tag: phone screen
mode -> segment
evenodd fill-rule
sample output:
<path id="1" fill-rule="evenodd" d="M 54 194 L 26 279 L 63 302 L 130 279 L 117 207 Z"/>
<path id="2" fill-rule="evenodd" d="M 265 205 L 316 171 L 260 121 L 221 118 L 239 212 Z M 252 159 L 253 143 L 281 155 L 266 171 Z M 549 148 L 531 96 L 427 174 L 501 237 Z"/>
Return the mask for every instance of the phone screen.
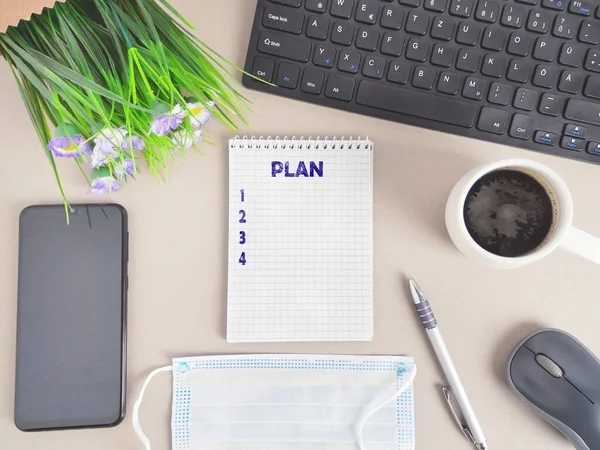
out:
<path id="1" fill-rule="evenodd" d="M 24 209 L 20 218 L 16 378 L 15 383 L 15 425 L 22 430 L 34 430 L 60 428 L 110 426 L 118 424 L 124 416 L 125 385 L 127 262 L 127 219 L 125 210 L 118 205 L 74 205 L 67 224 L 64 206 L 35 206 Z"/>

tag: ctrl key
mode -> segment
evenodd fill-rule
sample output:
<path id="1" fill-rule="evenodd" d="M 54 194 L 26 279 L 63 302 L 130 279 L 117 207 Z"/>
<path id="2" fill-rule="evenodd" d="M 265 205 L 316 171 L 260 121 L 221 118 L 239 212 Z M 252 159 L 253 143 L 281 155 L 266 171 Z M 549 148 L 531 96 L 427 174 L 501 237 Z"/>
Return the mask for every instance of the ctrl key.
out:
<path id="1" fill-rule="evenodd" d="M 253 75 L 267 82 L 272 82 L 275 66 L 275 61 L 264 57 L 259 56 L 255 57 L 252 72 Z"/>
<path id="2" fill-rule="evenodd" d="M 536 131 L 534 141 L 538 143 L 550 146 L 555 146 L 558 142 L 558 135 L 555 133 L 544 131 Z"/>

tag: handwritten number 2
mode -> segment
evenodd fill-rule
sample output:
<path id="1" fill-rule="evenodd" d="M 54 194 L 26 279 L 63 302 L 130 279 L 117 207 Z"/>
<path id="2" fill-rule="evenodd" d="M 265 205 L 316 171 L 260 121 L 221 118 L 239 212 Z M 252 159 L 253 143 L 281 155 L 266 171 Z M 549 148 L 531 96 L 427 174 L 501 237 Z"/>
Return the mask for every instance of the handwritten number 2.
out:
<path id="1" fill-rule="evenodd" d="M 240 210 L 239 213 L 241 216 L 239 220 L 239 223 L 246 223 L 246 212 L 244 210 Z"/>
<path id="2" fill-rule="evenodd" d="M 245 252 L 242 252 L 240 257 L 239 259 L 239 263 L 243 264 L 241 265 L 246 265 L 246 257 Z"/>
<path id="3" fill-rule="evenodd" d="M 244 231 L 240 231 L 240 244 L 245 244 L 246 242 L 246 232 Z"/>

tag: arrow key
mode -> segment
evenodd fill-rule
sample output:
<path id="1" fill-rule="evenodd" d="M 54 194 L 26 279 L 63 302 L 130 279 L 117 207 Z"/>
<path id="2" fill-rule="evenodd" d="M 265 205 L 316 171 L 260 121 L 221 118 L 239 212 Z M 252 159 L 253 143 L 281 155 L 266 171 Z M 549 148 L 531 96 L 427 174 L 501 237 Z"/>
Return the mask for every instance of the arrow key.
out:
<path id="1" fill-rule="evenodd" d="M 564 136 L 561 141 L 561 147 L 567 149 L 577 151 L 582 151 L 584 146 L 585 141 L 582 139 L 575 138 L 567 136 Z"/>
<path id="2" fill-rule="evenodd" d="M 555 133 L 540 130 L 535 133 L 534 141 L 538 143 L 550 146 L 555 146 L 558 141 L 558 135 Z"/>
<path id="3" fill-rule="evenodd" d="M 587 134 L 587 127 L 582 126 L 574 124 L 567 124 L 565 127 L 564 134 L 568 136 L 576 137 L 578 138 L 585 139 Z"/>
<path id="4" fill-rule="evenodd" d="M 327 45 L 320 44 L 316 46 L 313 58 L 313 63 L 318 66 L 330 68 L 333 67 L 336 54 L 335 48 Z"/>
<path id="5" fill-rule="evenodd" d="M 600 143 L 598 142 L 593 142 L 593 141 L 588 143 L 587 152 L 591 154 L 598 155 L 600 156 Z"/>
<path id="6" fill-rule="evenodd" d="M 360 53 L 353 51 L 345 50 L 340 53 L 338 64 L 338 70 L 351 73 L 358 73 L 361 57 Z"/>

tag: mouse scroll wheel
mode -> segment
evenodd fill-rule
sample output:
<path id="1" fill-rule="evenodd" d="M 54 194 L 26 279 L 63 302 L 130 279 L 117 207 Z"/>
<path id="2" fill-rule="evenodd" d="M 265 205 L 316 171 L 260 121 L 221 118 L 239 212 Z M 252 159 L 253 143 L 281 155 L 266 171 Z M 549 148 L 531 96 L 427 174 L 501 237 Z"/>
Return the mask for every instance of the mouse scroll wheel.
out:
<path id="1" fill-rule="evenodd" d="M 551 375 L 556 378 L 563 378 L 563 371 L 556 363 L 546 356 L 542 354 L 537 354 L 535 357 L 536 362 Z"/>

